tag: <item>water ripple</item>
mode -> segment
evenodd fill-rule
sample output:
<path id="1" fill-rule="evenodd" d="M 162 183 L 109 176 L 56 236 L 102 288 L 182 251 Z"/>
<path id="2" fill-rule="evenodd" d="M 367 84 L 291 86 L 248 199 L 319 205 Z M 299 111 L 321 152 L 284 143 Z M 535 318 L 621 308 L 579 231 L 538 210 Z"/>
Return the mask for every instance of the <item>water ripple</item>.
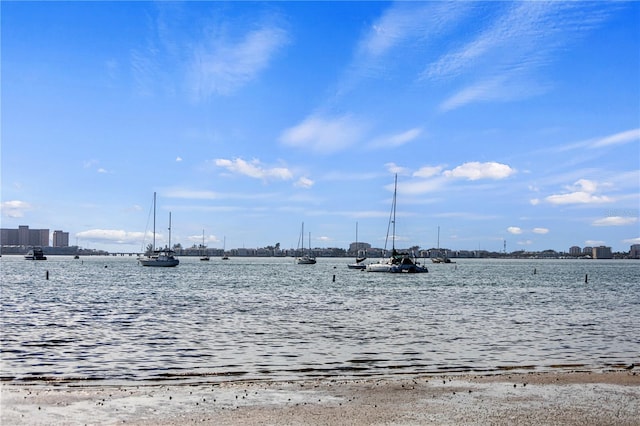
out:
<path id="1" fill-rule="evenodd" d="M 235 259 L 225 262 L 182 259 L 178 269 L 144 268 L 127 258 L 86 258 L 81 261 L 53 256 L 45 262 L 29 262 L 18 257 L 2 256 L 1 381 L 133 380 L 172 381 L 251 379 L 260 380 L 312 377 L 354 377 L 415 373 L 480 372 L 566 368 L 603 368 L 638 363 L 640 345 L 640 270 L 636 261 L 521 261 L 463 260 L 454 265 L 432 265 L 430 273 L 411 276 L 363 273 L 348 270 L 343 259 L 323 259 L 312 268 L 296 266 L 288 259 Z M 584 283 L 584 274 L 589 274 L 589 284 Z"/>

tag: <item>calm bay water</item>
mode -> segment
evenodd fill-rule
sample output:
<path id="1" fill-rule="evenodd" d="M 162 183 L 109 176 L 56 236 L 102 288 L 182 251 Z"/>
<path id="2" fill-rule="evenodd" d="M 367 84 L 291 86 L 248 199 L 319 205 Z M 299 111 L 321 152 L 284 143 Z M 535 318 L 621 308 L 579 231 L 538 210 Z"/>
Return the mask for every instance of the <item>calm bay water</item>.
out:
<path id="1" fill-rule="evenodd" d="M 457 264 L 428 265 L 430 274 L 386 274 L 349 270 L 345 266 L 353 259 L 320 259 L 317 265 L 295 265 L 291 258 L 236 258 L 203 262 L 196 258 L 182 258 L 177 268 L 144 268 L 131 257 L 89 257 L 78 259 L 52 256 L 46 261 L 28 261 L 18 256 L 1 257 L 1 377 L 7 382 L 70 380 L 119 382 L 144 381 L 184 382 L 325 377 L 352 377 L 418 373 L 490 372 L 508 369 L 546 370 L 558 368 L 600 369 L 640 363 L 640 261 L 574 260 L 459 260 Z"/>

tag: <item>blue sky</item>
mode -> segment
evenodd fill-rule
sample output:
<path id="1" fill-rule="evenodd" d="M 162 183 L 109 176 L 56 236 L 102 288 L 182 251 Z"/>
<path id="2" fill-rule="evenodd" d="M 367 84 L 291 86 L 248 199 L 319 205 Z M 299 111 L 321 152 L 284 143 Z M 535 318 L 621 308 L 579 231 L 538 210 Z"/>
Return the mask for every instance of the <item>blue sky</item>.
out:
<path id="1" fill-rule="evenodd" d="M 640 239 L 640 3 L 636 2 L 184 2 L 1 2 L 2 37 L 2 228 L 28 227 L 68 230 L 72 244 L 115 251 L 136 251 L 142 248 L 154 191 L 158 194 L 158 242 L 166 244 L 169 210 L 172 214 L 172 241 L 187 246 L 201 243 L 203 230 L 209 247 L 228 247 L 296 246 L 303 221 L 315 247 L 349 247 L 358 222 L 359 240 L 383 247 L 391 204 L 394 174 L 398 175 L 396 246 L 436 247 L 439 226 L 441 248 L 500 251 L 531 250 L 568 250 L 570 246 L 605 245 L 624 252 Z"/>

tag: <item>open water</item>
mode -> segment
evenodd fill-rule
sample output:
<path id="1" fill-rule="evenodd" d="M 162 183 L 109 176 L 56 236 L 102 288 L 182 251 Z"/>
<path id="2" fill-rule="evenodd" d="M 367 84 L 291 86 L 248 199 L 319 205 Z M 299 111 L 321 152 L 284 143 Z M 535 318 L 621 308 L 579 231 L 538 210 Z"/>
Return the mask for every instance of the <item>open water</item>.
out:
<path id="1" fill-rule="evenodd" d="M 1 257 L 1 375 L 4 382 L 95 381 L 114 383 L 158 381 L 186 383 L 237 380 L 282 380 L 324 377 L 346 378 L 423 373 L 494 372 L 508 370 L 541 371 L 560 368 L 595 370 L 640 364 L 640 262 L 596 260 L 460 260 L 455 264 L 428 264 L 429 274 L 385 274 L 346 269 L 351 259 L 320 259 L 317 265 L 295 265 L 291 258 L 232 258 L 227 261 L 214 258 L 208 262 L 183 257 L 177 268 L 150 268 L 139 266 L 134 257 L 51 257 L 46 261 L 28 261 L 19 256 Z"/>

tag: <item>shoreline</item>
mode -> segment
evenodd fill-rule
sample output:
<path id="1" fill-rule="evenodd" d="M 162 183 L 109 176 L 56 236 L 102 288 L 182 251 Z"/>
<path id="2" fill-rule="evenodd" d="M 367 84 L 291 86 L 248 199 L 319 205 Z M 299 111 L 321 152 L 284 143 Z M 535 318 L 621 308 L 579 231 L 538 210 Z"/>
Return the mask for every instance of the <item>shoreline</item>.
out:
<path id="1" fill-rule="evenodd" d="M 423 374 L 382 377 L 280 381 L 242 381 L 189 384 L 168 384 L 132 383 L 127 385 L 45 384 L 24 384 L 5 382 L 0 385 L 0 424 L 111 424 L 156 425 L 198 424 L 233 425 L 286 424 L 324 425 L 359 424 L 499 424 L 553 424 L 576 425 L 593 424 L 640 425 L 640 374 L 635 368 L 603 371 L 504 372 L 497 374 L 431 375 Z"/>

